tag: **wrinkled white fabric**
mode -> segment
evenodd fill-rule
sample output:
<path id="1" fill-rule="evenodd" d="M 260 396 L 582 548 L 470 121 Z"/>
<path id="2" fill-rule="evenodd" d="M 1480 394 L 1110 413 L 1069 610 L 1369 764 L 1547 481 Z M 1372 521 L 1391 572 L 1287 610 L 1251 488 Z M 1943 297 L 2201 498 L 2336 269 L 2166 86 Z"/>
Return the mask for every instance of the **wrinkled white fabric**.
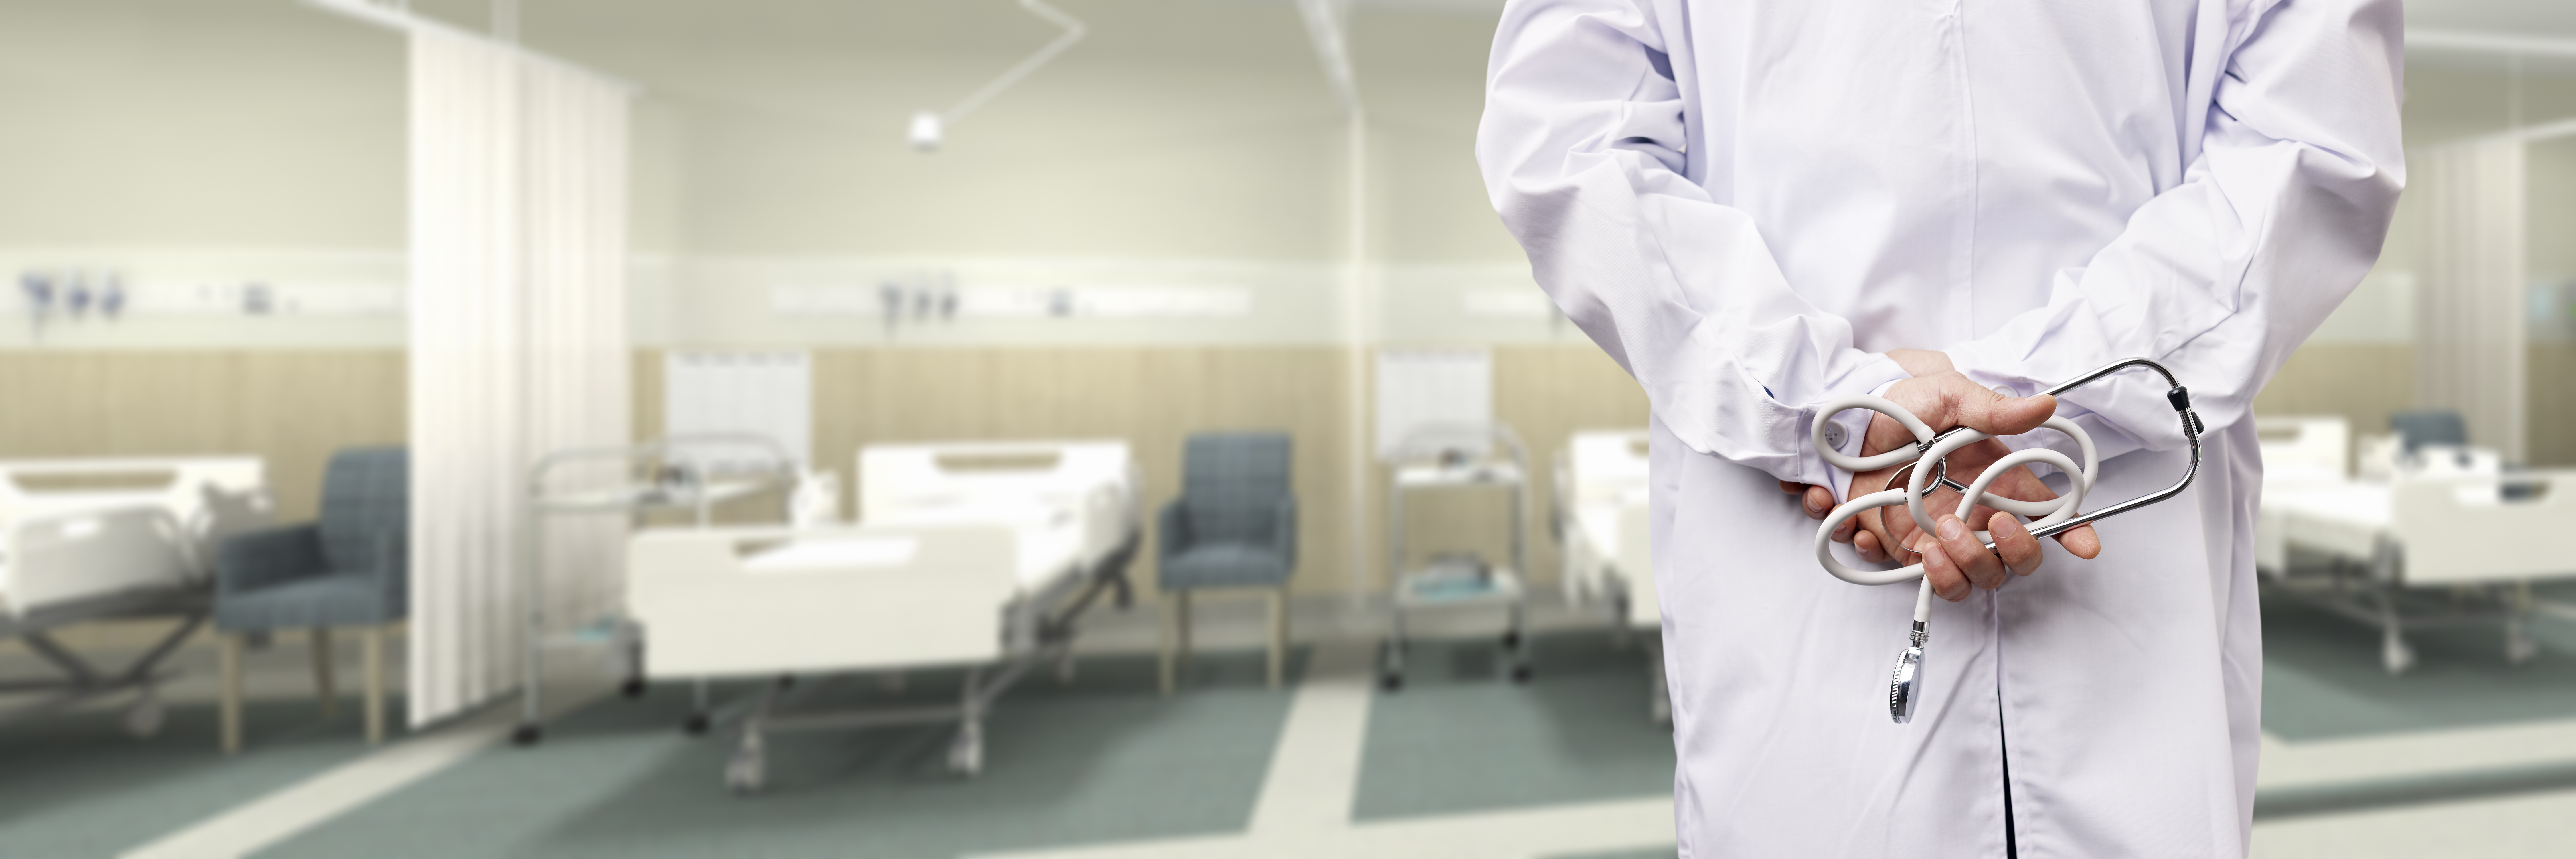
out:
<path id="1" fill-rule="evenodd" d="M 2404 176 L 2398 124 L 2402 21 L 2396 0 L 1912 0 L 1511 0 L 1497 31 L 1477 152 L 1493 202 L 1556 304 L 1644 386 L 1654 411 L 1653 536 L 1676 721 L 1676 814 L 1686 856 L 2002 855 L 2006 750 L 2020 857 L 2242 855 L 2250 827 L 2261 667 L 2249 534 L 2259 466 L 2246 417 L 2254 394 L 2374 264 Z M 2105 556 L 2083 563 L 2051 547 L 2040 574 L 1935 610 L 1924 707 L 1910 726 L 1887 722 L 1883 686 L 1912 605 L 1913 587 L 1862 588 L 1830 579 L 1802 554 L 1814 528 L 1773 479 L 1846 486 L 1806 442 L 1814 403 L 1875 389 L 1905 374 L 1880 352 L 1939 348 L 1976 381 L 2027 395 L 2122 357 L 2156 358 L 2180 376 L 2209 430 L 2200 480 L 2177 500 L 2104 523 Z M 2066 396 L 2062 405 L 2104 448 L 2096 507 L 2163 486 L 2183 469 L 2182 439 L 2160 378 L 2137 372 Z"/>

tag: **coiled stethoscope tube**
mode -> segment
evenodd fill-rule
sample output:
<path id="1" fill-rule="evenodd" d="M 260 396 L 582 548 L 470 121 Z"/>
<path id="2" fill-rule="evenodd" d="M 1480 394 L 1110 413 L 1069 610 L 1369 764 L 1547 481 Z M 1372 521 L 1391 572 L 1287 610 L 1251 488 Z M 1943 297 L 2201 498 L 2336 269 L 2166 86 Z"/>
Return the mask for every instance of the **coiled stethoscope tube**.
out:
<path id="1" fill-rule="evenodd" d="M 1919 529 L 1930 534 L 1937 530 L 1922 501 L 1944 485 L 1962 493 L 1955 515 L 1964 520 L 1980 505 L 2021 516 L 2036 517 L 2028 531 L 2039 539 L 2176 496 L 2194 480 L 2201 457 L 2198 436 L 2204 427 L 2191 409 L 2187 391 L 2161 364 L 2141 358 L 2117 362 L 2043 392 L 2054 397 L 2134 366 L 2152 369 L 2168 383 L 2167 399 L 2178 414 L 2191 457 L 2186 473 L 2169 488 L 2088 513 L 2077 512 L 2095 481 L 2099 453 L 2090 436 L 2069 419 L 2053 416 L 2041 425 L 2073 438 L 2084 458 L 2080 465 L 2062 453 L 2041 447 L 2014 451 L 1988 466 L 1971 485 L 1961 485 L 1947 475 L 1946 456 L 1960 448 L 1994 436 L 1962 427 L 1938 433 L 1899 405 L 1879 397 L 1860 395 L 1831 400 L 1818 409 L 1810 429 L 1813 446 L 1829 464 L 1856 473 L 1902 465 L 1908 480 L 1904 489 L 1888 489 L 1851 499 L 1833 509 L 1820 526 L 1814 542 L 1817 559 L 1827 572 L 1846 582 L 1865 585 L 1894 584 L 1925 577 L 1921 563 L 1888 570 L 1862 570 L 1842 564 L 1831 554 L 1832 534 L 1839 525 L 1868 509 L 1903 504 Z M 1893 418 L 1915 436 L 1915 446 L 1864 457 L 1847 456 L 1826 443 L 1826 431 L 1835 414 L 1857 407 Z M 1921 696 L 1920 675 L 1933 593 L 1927 579 L 1920 584 L 1907 647 L 1900 653 L 1889 684 L 1889 712 L 1893 722 L 1908 723 Z M 2056 499 L 2035 502 L 1985 495 L 1992 482 L 2011 469 L 2035 462 L 2048 463 L 2069 475 L 2069 490 Z M 1990 532 L 1975 531 L 1976 538 L 1991 552 L 1995 546 Z"/>

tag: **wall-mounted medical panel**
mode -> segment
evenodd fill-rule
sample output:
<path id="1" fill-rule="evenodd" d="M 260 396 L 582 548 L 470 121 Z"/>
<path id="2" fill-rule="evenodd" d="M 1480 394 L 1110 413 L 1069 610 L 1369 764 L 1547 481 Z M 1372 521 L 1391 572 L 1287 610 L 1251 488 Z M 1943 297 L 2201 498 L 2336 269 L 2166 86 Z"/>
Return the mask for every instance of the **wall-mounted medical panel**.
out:
<path id="1" fill-rule="evenodd" d="M 1340 269 L 1330 264 L 1233 260 L 978 258 L 756 258 L 698 257 L 676 265 L 666 327 L 644 335 L 672 344 L 839 346 L 1232 345 L 1316 345 L 1341 341 Z"/>
<path id="2" fill-rule="evenodd" d="M 0 298 L 0 349 L 347 348 L 399 346 L 405 337 L 405 262 L 402 253 L 373 251 L 68 248 L 0 249 L 0 269 L 9 279 L 8 293 Z"/>

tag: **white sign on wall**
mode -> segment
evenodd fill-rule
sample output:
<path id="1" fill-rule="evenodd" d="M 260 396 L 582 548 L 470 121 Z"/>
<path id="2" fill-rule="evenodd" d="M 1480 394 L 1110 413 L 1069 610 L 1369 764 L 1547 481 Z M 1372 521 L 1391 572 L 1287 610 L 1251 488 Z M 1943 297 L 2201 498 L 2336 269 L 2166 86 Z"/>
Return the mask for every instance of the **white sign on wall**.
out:
<path id="1" fill-rule="evenodd" d="M 755 350 L 673 350 L 666 353 L 664 383 L 664 433 L 673 436 L 708 433 L 751 433 L 775 440 L 800 466 L 812 464 L 812 380 L 810 355 L 803 351 Z M 772 458 L 756 447 L 717 445 L 697 449 L 715 467 L 763 465 Z"/>
<path id="2" fill-rule="evenodd" d="M 1397 459 L 1407 438 L 1417 430 L 1433 425 L 1485 425 L 1493 419 L 1491 353 L 1480 349 L 1379 351 L 1377 371 L 1377 450 L 1380 460 Z M 1486 439 L 1479 435 L 1462 446 L 1482 452 Z"/>

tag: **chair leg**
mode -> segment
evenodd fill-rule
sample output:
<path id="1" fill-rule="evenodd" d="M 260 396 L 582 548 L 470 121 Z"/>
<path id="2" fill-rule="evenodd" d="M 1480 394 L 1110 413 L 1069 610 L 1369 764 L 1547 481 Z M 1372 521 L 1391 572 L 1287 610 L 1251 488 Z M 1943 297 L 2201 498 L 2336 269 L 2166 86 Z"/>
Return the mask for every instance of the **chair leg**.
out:
<path id="1" fill-rule="evenodd" d="M 1276 689 L 1282 684 L 1283 659 L 1287 641 L 1287 614 L 1288 598 L 1287 589 L 1283 586 L 1269 592 L 1267 596 L 1269 619 L 1267 674 L 1269 688 Z"/>
<path id="2" fill-rule="evenodd" d="M 242 688 L 242 659 L 243 639 L 239 634 L 218 633 L 220 701 L 219 708 L 219 747 L 225 755 L 237 754 L 242 744 L 241 708 Z"/>
<path id="3" fill-rule="evenodd" d="M 322 714 L 325 719 L 336 719 L 337 699 L 333 673 L 335 659 L 329 628 L 318 626 L 311 630 L 311 647 L 316 686 Z"/>
<path id="4" fill-rule="evenodd" d="M 1173 592 L 1166 592 L 1160 608 L 1159 641 L 1159 687 L 1161 695 L 1168 697 L 1173 693 L 1175 685 L 1175 637 L 1178 614 L 1178 594 Z"/>
<path id="5" fill-rule="evenodd" d="M 366 627 L 361 633 L 363 656 L 365 737 L 370 745 L 380 744 L 383 740 L 384 652 L 385 626 Z"/>

